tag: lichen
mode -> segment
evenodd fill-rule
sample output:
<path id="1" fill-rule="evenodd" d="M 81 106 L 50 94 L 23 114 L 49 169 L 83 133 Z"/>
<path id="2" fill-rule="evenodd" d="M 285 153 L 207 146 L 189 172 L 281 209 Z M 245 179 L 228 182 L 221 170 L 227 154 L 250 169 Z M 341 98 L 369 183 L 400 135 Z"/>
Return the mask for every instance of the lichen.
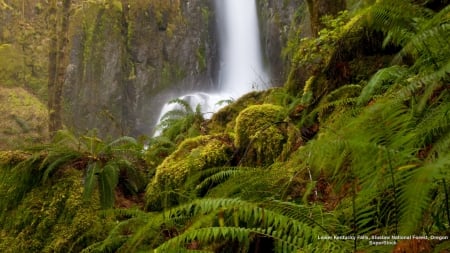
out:
<path id="1" fill-rule="evenodd" d="M 236 119 L 235 132 L 236 136 L 235 140 L 235 144 L 242 156 L 241 164 L 248 165 L 266 165 L 274 162 L 281 153 L 287 137 L 283 130 L 284 120 L 286 113 L 283 107 L 270 104 L 265 104 L 261 105 L 253 105 L 242 111 Z"/>
<path id="2" fill-rule="evenodd" d="M 146 196 L 147 203 L 150 208 L 155 209 L 159 209 L 167 195 L 165 191 L 169 189 L 174 192 L 181 191 L 186 180 L 189 174 L 209 168 L 228 164 L 233 154 L 233 146 L 231 138 L 227 135 L 218 135 L 200 136 L 184 140 L 179 146 L 178 149 L 169 156 L 157 167 L 155 176 L 147 189 Z M 180 201 L 180 196 L 175 196 L 169 201 L 174 204 Z"/>

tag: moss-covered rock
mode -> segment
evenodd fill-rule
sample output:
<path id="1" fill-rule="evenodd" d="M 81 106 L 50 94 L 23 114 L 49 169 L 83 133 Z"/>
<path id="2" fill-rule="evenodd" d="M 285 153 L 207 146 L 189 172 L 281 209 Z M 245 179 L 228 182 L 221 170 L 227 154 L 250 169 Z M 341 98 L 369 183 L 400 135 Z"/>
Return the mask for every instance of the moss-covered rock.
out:
<path id="1" fill-rule="evenodd" d="M 283 149 L 283 145 L 287 139 L 285 131 L 283 129 L 284 122 L 283 121 L 286 116 L 286 112 L 284 108 L 280 106 L 269 104 L 265 104 L 261 105 L 253 105 L 242 111 L 236 119 L 235 132 L 235 144 L 242 156 L 241 164 L 250 165 L 266 165 L 274 162 L 281 153 Z"/>
<path id="2" fill-rule="evenodd" d="M 1 205 L 0 212 L 0 252 L 79 252 L 90 244 L 103 239 L 116 222 L 105 215 L 101 217 L 97 211 L 99 207 L 98 200 L 88 203 L 83 200 L 83 172 L 78 170 L 69 168 L 62 170 L 60 175 L 44 184 L 39 183 L 25 193 L 22 199 L 18 199 L 14 205 Z M 20 174 L 22 170 L 11 170 L 0 167 L 0 200 L 7 201 L 12 204 L 11 197 L 18 197 L 9 190 L 18 190 L 23 187 L 27 187 L 27 180 L 23 180 L 22 186 L 17 180 L 14 186 L 10 184 L 11 173 Z M 12 154 L 8 152 L 5 157 Z"/>
<path id="3" fill-rule="evenodd" d="M 150 209 L 159 209 L 163 205 L 170 205 L 179 202 L 182 198 L 182 190 L 185 182 L 189 174 L 209 168 L 228 164 L 231 160 L 234 149 L 232 139 L 227 135 L 218 135 L 200 136 L 184 140 L 179 146 L 178 149 L 169 156 L 157 167 L 155 176 L 147 189 L 146 195 L 147 203 Z"/>
<path id="4" fill-rule="evenodd" d="M 0 151 L 0 167 L 6 167 L 13 166 L 25 160 L 29 157 L 29 154 L 26 153 L 22 151 Z"/>
<path id="5" fill-rule="evenodd" d="M 44 142 L 48 137 L 47 127 L 48 121 L 47 109 L 36 97 L 25 90 L 21 88 L 10 88 L 0 87 L 0 150 L 12 149 L 29 144 L 33 144 Z"/>
<path id="6" fill-rule="evenodd" d="M 240 112 L 241 111 L 251 105 L 259 104 L 263 104 L 267 95 L 269 91 L 254 91 L 247 94 L 239 98 L 239 99 L 223 108 L 213 115 L 211 119 L 208 123 L 208 129 L 211 129 L 210 133 L 221 133 L 225 131 L 230 132 L 234 131 L 235 121 Z"/>

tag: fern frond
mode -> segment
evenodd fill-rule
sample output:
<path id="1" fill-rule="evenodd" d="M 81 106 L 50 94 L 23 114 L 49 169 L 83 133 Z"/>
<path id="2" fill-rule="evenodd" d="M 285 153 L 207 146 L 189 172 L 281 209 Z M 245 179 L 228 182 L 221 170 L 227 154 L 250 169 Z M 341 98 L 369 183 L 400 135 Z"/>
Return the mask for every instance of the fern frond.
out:
<path id="1" fill-rule="evenodd" d="M 68 151 L 60 154 L 49 154 L 41 164 L 41 168 L 45 168 L 45 169 L 42 176 L 42 183 L 45 183 L 48 179 L 50 175 L 54 170 L 58 169 L 64 165 L 77 159 L 81 157 L 80 153 L 76 152 L 72 152 Z"/>
<path id="2" fill-rule="evenodd" d="M 336 229 L 340 230 L 343 228 L 339 228 L 339 223 L 337 219 L 331 214 L 324 211 L 322 207 L 318 205 L 309 206 L 307 205 L 302 205 L 291 202 L 288 202 L 273 200 L 264 202 L 264 207 L 273 211 L 287 216 L 288 217 L 304 223 L 310 226 L 319 228 L 325 233 L 329 235 L 335 234 Z"/>
<path id="3" fill-rule="evenodd" d="M 98 182 L 100 198 L 100 203 L 103 208 L 111 208 L 114 204 L 114 190 L 117 185 L 119 176 L 119 168 L 112 164 L 108 164 L 103 167 L 102 171 L 98 175 Z"/>
<path id="4" fill-rule="evenodd" d="M 110 147 L 120 145 L 124 145 L 128 144 L 134 146 L 138 145 L 137 140 L 135 138 L 128 136 L 122 136 L 107 144 L 107 147 Z"/>
<path id="5" fill-rule="evenodd" d="M 195 188 L 197 192 L 202 192 L 207 189 L 218 185 L 224 182 L 230 178 L 236 176 L 241 175 L 245 173 L 249 173 L 253 171 L 258 170 L 258 168 L 248 167 L 215 167 L 200 171 L 194 174 L 189 176 L 185 185 L 196 185 Z"/>
<path id="6" fill-rule="evenodd" d="M 216 185 L 223 182 L 229 178 L 233 176 L 236 176 L 244 172 L 236 170 L 228 170 L 226 171 L 222 171 L 215 174 L 204 179 L 201 183 L 196 186 L 196 190 L 199 191 L 201 191 L 203 189 L 208 188 L 214 185 Z"/>
<path id="7" fill-rule="evenodd" d="M 183 249 L 183 246 L 197 240 L 207 244 L 214 242 L 227 241 L 238 241 L 243 244 L 248 243 L 249 238 L 252 233 L 256 233 L 261 232 L 256 229 L 243 228 L 235 227 L 208 227 L 210 228 L 205 228 L 193 230 L 186 232 L 181 235 L 171 239 L 158 247 L 153 252 L 178 252 L 179 248 Z M 293 246 L 291 249 L 294 250 Z"/>
<path id="8" fill-rule="evenodd" d="M 192 241 L 198 241 L 206 244 L 217 241 L 229 240 L 231 241 L 235 240 L 246 244 L 250 234 L 258 234 L 267 236 L 276 240 L 280 243 L 285 244 L 291 251 L 308 247 L 308 245 L 317 240 L 318 231 L 316 229 L 296 220 L 269 209 L 262 208 L 255 204 L 235 199 L 204 199 L 197 200 L 187 205 L 175 209 L 177 213 L 183 210 L 199 215 L 202 215 L 222 210 L 224 216 L 237 217 L 248 225 L 245 227 L 234 227 L 230 226 L 199 228 L 185 231 L 183 234 L 171 239 L 160 246 L 157 250 L 163 251 L 178 248 Z"/>
<path id="9" fill-rule="evenodd" d="M 428 157 L 431 159 L 435 159 L 437 155 L 442 156 L 446 156 L 450 155 L 448 151 L 450 150 L 450 131 L 446 131 L 448 132 L 444 134 L 441 134 L 439 139 L 435 142 L 434 141 L 433 146 L 430 151 Z"/>
<path id="10" fill-rule="evenodd" d="M 0 171 L 0 196 L 2 200 L 0 203 L 0 214 L 4 215 L 4 211 L 18 204 L 32 188 L 36 186 L 41 180 L 41 176 L 37 169 L 42 160 L 41 154 L 38 153 L 31 156 L 20 162 L 16 165 L 9 169 L 4 171 Z M 5 217 L 1 217 L 2 219 Z"/>
<path id="11" fill-rule="evenodd" d="M 77 148 L 82 144 L 78 138 L 71 132 L 66 130 L 61 130 L 57 132 L 53 140 L 53 143 L 55 143 L 59 145 L 72 147 L 76 149 Z"/>
<path id="12" fill-rule="evenodd" d="M 414 131 L 414 135 L 417 136 L 416 143 L 416 147 L 422 147 L 429 144 L 438 137 L 442 137 L 445 133 L 449 131 L 450 127 L 450 103 L 441 103 L 434 108 L 427 108 L 427 109 L 421 118 L 417 123 L 417 127 L 415 127 Z"/>
<path id="13" fill-rule="evenodd" d="M 430 15 L 427 10 L 406 0 L 383 0 L 376 3 L 370 7 L 367 16 L 369 26 L 376 30 L 381 31 L 388 35 L 387 40 L 391 41 L 398 45 L 402 45 L 414 35 L 418 29 L 418 23 Z M 387 44 L 388 42 L 383 43 Z"/>
<path id="14" fill-rule="evenodd" d="M 422 166 L 405 173 L 403 180 L 399 197 L 401 210 L 400 215 L 400 232 L 404 234 L 412 234 L 417 231 L 418 225 L 421 221 L 423 217 L 423 211 L 431 201 L 430 191 L 435 187 L 435 180 L 442 177 L 442 173 L 450 167 L 450 156 L 443 156 L 445 157 L 440 157 L 435 161 L 427 163 Z"/>
<path id="15" fill-rule="evenodd" d="M 406 68 L 402 66 L 395 65 L 390 67 L 379 70 L 370 80 L 366 86 L 363 89 L 358 99 L 358 105 L 362 105 L 367 104 L 370 100 L 375 94 L 379 94 L 384 92 L 388 89 L 382 86 L 387 86 L 398 81 L 399 80 L 403 79 L 408 72 Z"/>
<path id="16" fill-rule="evenodd" d="M 170 122 L 171 118 L 172 120 L 174 119 L 181 118 L 189 114 L 184 110 L 182 109 L 175 109 L 170 111 L 169 111 L 164 114 L 161 118 L 161 123 L 166 122 Z"/>
<path id="17" fill-rule="evenodd" d="M 91 197 L 97 182 L 96 176 L 100 173 L 99 168 L 97 162 L 92 162 L 94 163 L 90 163 L 87 167 L 86 175 L 84 181 L 84 185 L 83 198 L 86 200 L 90 198 Z"/>
<path id="18" fill-rule="evenodd" d="M 194 111 L 192 107 L 191 106 L 188 101 L 178 98 L 177 98 L 170 101 L 169 100 L 169 104 L 175 104 L 179 105 L 183 108 L 185 112 L 189 113 L 193 113 Z"/>

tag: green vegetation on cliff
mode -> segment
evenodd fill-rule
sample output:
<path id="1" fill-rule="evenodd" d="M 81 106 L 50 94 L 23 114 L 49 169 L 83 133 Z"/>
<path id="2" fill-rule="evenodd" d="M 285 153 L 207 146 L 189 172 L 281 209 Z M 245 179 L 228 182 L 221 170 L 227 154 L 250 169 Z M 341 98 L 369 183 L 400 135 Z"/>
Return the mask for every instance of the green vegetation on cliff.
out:
<path id="1" fill-rule="evenodd" d="M 179 101 L 182 109 L 169 112 L 163 119 L 161 136 L 150 139 L 148 149 L 141 143 L 127 136 L 114 140 L 101 140 L 95 135 L 75 136 L 63 131 L 48 145 L 0 153 L 0 251 L 11 252 L 381 252 L 444 252 L 450 248 L 449 170 L 450 166 L 450 7 L 442 1 L 379 0 L 351 11 L 342 12 L 335 18 L 327 17 L 322 20 L 324 27 L 315 38 L 298 39 L 298 27 L 292 27 L 293 34 L 284 51 L 290 63 L 289 74 L 284 87 L 249 94 L 222 109 L 207 122 L 198 111 Z M 415 235 L 429 238 L 394 239 L 396 235 Z M 390 240 L 368 239 L 373 236 L 388 236 Z"/>

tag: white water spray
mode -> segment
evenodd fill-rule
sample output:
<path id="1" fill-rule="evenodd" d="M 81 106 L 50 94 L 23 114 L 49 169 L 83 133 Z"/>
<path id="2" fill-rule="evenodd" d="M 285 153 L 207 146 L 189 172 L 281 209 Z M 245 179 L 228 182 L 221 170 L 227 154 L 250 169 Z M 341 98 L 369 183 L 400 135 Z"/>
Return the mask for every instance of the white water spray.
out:
<path id="1" fill-rule="evenodd" d="M 221 101 L 235 99 L 253 90 L 260 90 L 265 88 L 268 79 L 262 64 L 259 32 L 257 14 L 255 0 L 216 0 L 217 12 L 221 12 L 221 18 L 219 24 L 219 31 L 223 32 L 220 37 L 222 39 L 221 58 L 221 65 L 219 75 L 219 90 L 214 93 L 197 92 L 178 97 L 189 103 L 194 110 L 199 103 L 205 118 L 210 118 L 212 114 L 220 109 L 223 105 L 217 104 Z M 162 109 L 158 120 L 158 124 L 163 116 L 169 111 L 176 109 L 180 105 L 174 104 L 166 104 Z M 159 135 L 161 131 L 157 131 L 154 135 Z"/>

